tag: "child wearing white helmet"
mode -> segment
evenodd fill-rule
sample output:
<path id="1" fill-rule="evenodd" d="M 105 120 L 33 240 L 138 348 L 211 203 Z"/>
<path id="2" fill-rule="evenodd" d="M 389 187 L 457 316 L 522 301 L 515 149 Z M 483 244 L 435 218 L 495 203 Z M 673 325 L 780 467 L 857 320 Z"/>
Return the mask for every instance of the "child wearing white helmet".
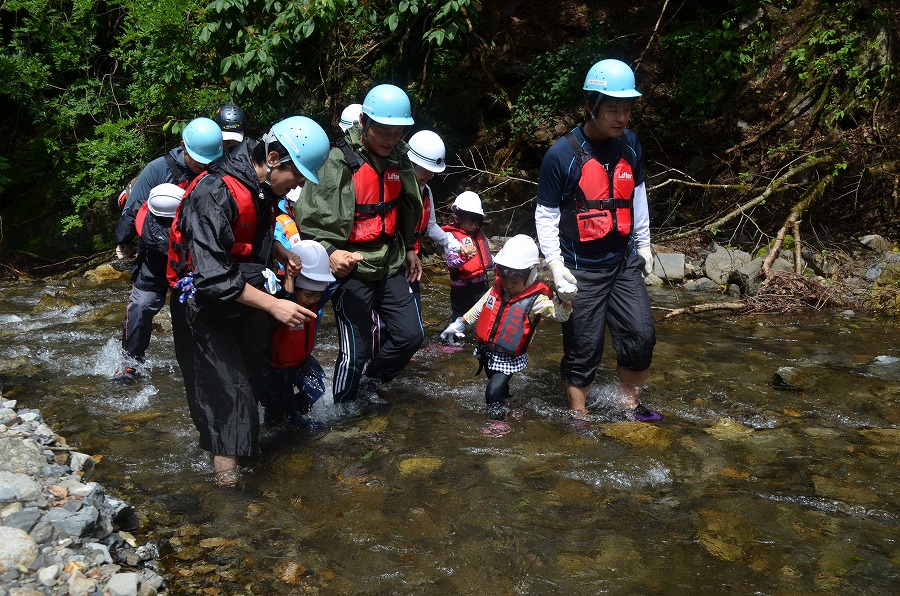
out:
<path id="1" fill-rule="evenodd" d="M 281 422 L 286 418 L 291 425 L 298 426 L 308 421 L 307 414 L 312 404 L 322 396 L 325 390 L 323 369 L 312 354 L 316 339 L 317 321 L 310 320 L 295 326 L 279 324 L 273 333 L 270 366 L 263 371 L 263 398 L 261 402 L 265 409 L 265 420 L 267 424 Z M 312 311 L 318 311 L 337 288 L 327 253 L 320 243 L 310 240 L 301 240 L 291 246 L 290 251 L 299 257 L 301 264 L 300 272 L 295 276 L 287 275 L 284 279 L 283 291 L 276 293 L 276 297 L 289 299 Z"/>
<path id="2" fill-rule="evenodd" d="M 488 379 L 485 395 L 488 415 L 492 422 L 484 430 L 490 434 L 504 434 L 510 430 L 505 421 L 511 376 L 525 368 L 528 362 L 527 349 L 542 317 L 565 322 L 571 314 L 571 303 L 556 298 L 547 285 L 537 280 L 538 249 L 534 240 L 526 235 L 517 235 L 507 241 L 495 258 L 497 277 L 493 286 L 469 311 L 449 325 L 441 334 L 442 340 L 462 339 L 466 325 L 476 324 L 477 347 L 474 353 L 480 364 L 478 372 L 485 368 Z"/>
<path id="3" fill-rule="evenodd" d="M 480 197 L 472 191 L 466 191 L 457 196 L 451 208 L 454 218 L 454 223 L 443 226 L 443 230 L 453 236 L 462 247 L 458 250 L 446 249 L 445 254 L 451 280 L 451 316 L 455 319 L 470 309 L 488 289 L 487 273 L 494 267 L 488 239 L 482 230 L 484 214 Z"/>

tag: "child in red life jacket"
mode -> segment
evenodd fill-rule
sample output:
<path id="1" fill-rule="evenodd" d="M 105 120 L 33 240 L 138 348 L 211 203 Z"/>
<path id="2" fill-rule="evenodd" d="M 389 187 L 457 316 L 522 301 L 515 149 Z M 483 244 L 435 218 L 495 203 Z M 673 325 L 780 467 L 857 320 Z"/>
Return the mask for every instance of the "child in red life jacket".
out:
<path id="1" fill-rule="evenodd" d="M 456 319 L 471 308 L 488 289 L 487 273 L 494 267 L 488 239 L 482 230 L 484 215 L 480 198 L 475 192 L 465 191 L 457 197 L 451 207 L 455 219 L 454 223 L 443 226 L 443 230 L 451 234 L 463 247 L 457 251 L 447 249 L 445 253 L 451 280 L 451 317 Z"/>
<path id="2" fill-rule="evenodd" d="M 317 326 L 316 321 L 311 320 L 296 327 L 280 324 L 273 331 L 270 367 L 263 374 L 263 403 L 266 423 L 276 423 L 286 419 L 295 426 L 301 425 L 312 404 L 324 394 L 324 371 L 312 354 L 315 343 Z M 300 240 L 289 249 L 300 258 L 302 264 L 299 275 L 285 277 L 283 290 L 277 293 L 275 297 L 291 299 L 309 310 L 317 311 L 337 287 L 326 251 L 319 243 L 311 240 Z"/>
<path id="3" fill-rule="evenodd" d="M 507 411 L 506 403 L 509 398 L 509 383 L 512 375 L 524 369 L 528 364 L 527 349 L 541 318 L 547 317 L 564 323 L 571 314 L 571 302 L 563 302 L 557 297 L 551 299 L 552 293 L 546 284 L 537 280 L 538 248 L 533 239 L 525 235 L 518 235 L 508 240 L 495 259 L 497 275 L 494 285 L 469 311 L 449 325 L 441 334 L 441 338 L 448 341 L 461 338 L 466 325 L 476 324 L 477 347 L 474 354 L 489 377 L 485 393 L 488 415 L 492 421 L 504 421 Z"/>

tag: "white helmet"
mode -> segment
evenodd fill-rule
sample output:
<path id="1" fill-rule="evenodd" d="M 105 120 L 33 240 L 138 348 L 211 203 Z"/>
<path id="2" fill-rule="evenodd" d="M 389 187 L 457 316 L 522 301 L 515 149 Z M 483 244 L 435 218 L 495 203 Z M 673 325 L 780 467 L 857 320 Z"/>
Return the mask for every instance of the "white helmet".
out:
<path id="1" fill-rule="evenodd" d="M 170 218 L 174 217 L 178 206 L 184 195 L 185 189 L 171 183 L 165 183 L 153 187 L 150 191 L 148 201 L 148 208 L 151 213 L 157 217 Z"/>
<path id="2" fill-rule="evenodd" d="M 519 234 L 507 240 L 505 244 L 494 258 L 494 264 L 514 269 L 523 270 L 531 268 L 538 264 L 539 260 L 539 255 L 538 246 L 532 238 L 523 234 Z"/>
<path id="3" fill-rule="evenodd" d="M 454 211 L 463 211 L 476 214 L 484 217 L 484 213 L 479 195 L 471 191 L 465 191 L 459 195 L 458 195 L 451 206 Z"/>
<path id="4" fill-rule="evenodd" d="M 416 133 L 410 138 L 408 143 L 410 148 L 408 155 L 411 161 L 425 169 L 435 173 L 440 173 L 444 171 L 446 166 L 445 160 L 446 152 L 444 143 L 439 135 L 429 130 L 423 130 Z"/>
<path id="5" fill-rule="evenodd" d="M 344 133 L 354 125 L 359 122 L 359 117 L 362 109 L 362 105 L 358 103 L 353 103 L 344 108 L 340 117 L 339 126 Z"/>
<path id="6" fill-rule="evenodd" d="M 323 246 L 314 240 L 302 240 L 290 248 L 290 251 L 300 257 L 302 264 L 301 272 L 295 277 L 295 283 L 298 288 L 314 291 L 324 291 L 328 283 L 336 280 L 331 271 L 329 256 Z"/>

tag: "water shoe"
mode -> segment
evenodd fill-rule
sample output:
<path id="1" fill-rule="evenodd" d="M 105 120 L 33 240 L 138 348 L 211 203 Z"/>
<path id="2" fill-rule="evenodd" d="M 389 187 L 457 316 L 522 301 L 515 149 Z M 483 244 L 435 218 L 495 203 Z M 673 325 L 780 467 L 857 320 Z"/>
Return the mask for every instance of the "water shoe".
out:
<path id="1" fill-rule="evenodd" d="M 632 410 L 635 420 L 643 422 L 654 422 L 663 419 L 662 415 L 649 409 L 640 403 Z"/>
<path id="2" fill-rule="evenodd" d="M 127 366 L 117 370 L 114 376 L 114 380 L 124 384 L 133 384 L 139 376 L 139 374 L 134 367 Z"/>

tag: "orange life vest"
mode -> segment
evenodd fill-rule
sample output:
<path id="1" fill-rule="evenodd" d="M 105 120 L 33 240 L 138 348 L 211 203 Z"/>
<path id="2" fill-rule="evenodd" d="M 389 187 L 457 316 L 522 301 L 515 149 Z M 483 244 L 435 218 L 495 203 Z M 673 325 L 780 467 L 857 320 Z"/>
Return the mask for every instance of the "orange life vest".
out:
<path id="1" fill-rule="evenodd" d="M 608 171 L 591 153 L 588 146 L 583 148 L 572 131 L 565 134 L 580 162 L 581 172 L 578 188 L 570 205 L 561 211 L 561 226 L 570 238 L 583 242 L 603 240 L 613 246 L 619 246 L 629 238 L 633 230 L 633 192 L 635 188 L 632 163 L 623 156 L 623 146 L 627 145 L 627 139 L 624 134 L 618 139 L 620 150 L 615 163 Z M 632 150 L 624 155 L 635 155 Z"/>
<path id="2" fill-rule="evenodd" d="M 355 198 L 356 203 L 352 228 L 348 239 L 349 243 L 363 243 L 375 241 L 383 237 L 394 237 L 397 227 L 398 209 L 403 186 L 399 169 L 389 168 L 380 173 L 348 146 L 343 138 L 335 143 L 342 151 L 353 175 Z"/>
<path id="3" fill-rule="evenodd" d="M 450 276 L 452 281 L 465 281 L 482 275 L 486 275 L 489 270 L 493 269 L 493 261 L 488 239 L 484 233 L 479 229 L 471 235 L 462 229 L 449 224 L 442 227 L 443 231 L 450 232 L 463 245 L 474 245 L 477 253 L 458 268 L 450 268 Z"/>
<path id="4" fill-rule="evenodd" d="M 502 281 L 497 278 L 476 324 L 476 336 L 478 343 L 511 355 L 517 356 L 525 354 L 540 321 L 540 316 L 535 317 L 534 322 L 529 315 L 534 303 L 540 294 L 551 297 L 552 293 L 547 285 L 542 282 L 536 282 L 526 288 L 520 293 L 506 301 L 502 300 L 503 292 Z"/>
<path id="5" fill-rule="evenodd" d="M 286 325 L 279 325 L 273 333 L 271 363 L 272 368 L 293 368 L 301 365 L 308 359 L 314 348 L 316 336 L 316 321 L 309 320 L 296 327 L 290 327 Z"/>
<path id="6" fill-rule="evenodd" d="M 232 224 L 234 242 L 229 252 L 239 262 L 253 262 L 253 243 L 255 238 L 258 216 L 254 199 L 249 189 L 237 179 L 225 174 L 222 179 L 238 209 L 238 217 Z M 180 214 L 185 204 L 190 198 L 197 183 L 209 174 L 205 171 L 192 181 L 177 209 L 171 226 L 167 268 L 167 280 L 173 288 L 178 280 L 186 276 L 192 269 L 190 253 L 182 231 L 179 225 Z"/>

